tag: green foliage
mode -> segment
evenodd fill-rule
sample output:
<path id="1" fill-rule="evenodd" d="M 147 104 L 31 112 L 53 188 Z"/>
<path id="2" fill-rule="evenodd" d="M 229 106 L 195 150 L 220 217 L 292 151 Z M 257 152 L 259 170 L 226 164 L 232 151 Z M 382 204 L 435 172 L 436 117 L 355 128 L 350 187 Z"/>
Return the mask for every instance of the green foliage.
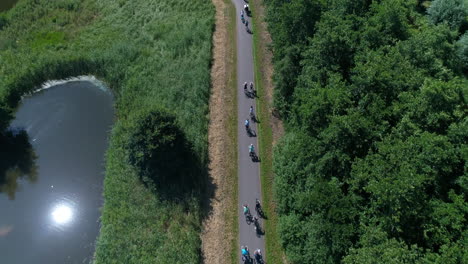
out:
<path id="1" fill-rule="evenodd" d="M 372 215 L 375 220 L 379 222 L 383 230 L 393 236 L 404 238 L 408 242 L 421 244 L 424 240 L 422 231 L 419 225 L 425 221 L 428 207 L 427 203 L 431 197 L 445 199 L 448 190 L 455 187 L 455 178 L 457 174 L 457 165 L 460 161 L 457 156 L 457 152 L 445 137 L 426 133 L 419 136 L 413 136 L 405 140 L 397 139 L 386 139 L 378 144 L 378 152 L 374 154 L 369 154 L 366 158 L 355 163 L 351 174 L 350 189 L 368 199 L 368 214 Z"/>
<path id="2" fill-rule="evenodd" d="M 151 186 L 155 186 L 159 194 L 163 194 L 167 197 L 177 197 L 182 193 L 190 192 L 194 187 L 198 187 L 202 179 L 198 178 L 201 174 L 196 157 L 192 152 L 192 148 L 185 136 L 176 123 L 175 117 L 162 110 L 153 111 L 149 112 L 141 112 L 132 117 L 128 128 L 129 132 L 129 141 L 127 146 L 129 163 L 136 168 L 137 173 L 145 183 Z"/>
<path id="3" fill-rule="evenodd" d="M 464 71 L 468 72 L 468 32 L 467 32 L 461 36 L 457 43 L 457 54 L 459 58 L 461 64 Z"/>
<path id="4" fill-rule="evenodd" d="M 58 45 L 62 43 L 64 43 L 64 39 L 65 35 L 63 32 L 52 32 L 48 32 L 38 33 L 33 42 L 32 45 L 33 48 L 49 47 Z"/>
<path id="5" fill-rule="evenodd" d="M 8 20 L 4 14 L 0 14 L 0 30 L 1 30 L 8 25 L 9 21 L 8 23 Z"/>
<path id="6" fill-rule="evenodd" d="M 110 146 L 106 155 L 106 173 L 100 235 L 96 243 L 95 263 L 199 263 L 201 218 L 200 200 L 206 180 L 208 107 L 210 81 L 211 41 L 214 19 L 214 9 L 210 1 L 194 0 L 131 1 L 61 0 L 57 1 L 35 0 L 22 0 L 4 15 L 6 19 L 0 32 L 0 128 L 4 129 L 12 118 L 12 114 L 22 95 L 30 93 L 46 80 L 61 79 L 79 75 L 91 74 L 105 81 L 115 94 L 116 121 L 110 140 Z M 170 192 L 181 195 L 169 196 Z"/>
<path id="7" fill-rule="evenodd" d="M 464 46 L 465 36 L 459 37 L 457 32 L 444 23 L 430 23 L 423 13 L 424 5 L 419 1 L 341 1 L 309 1 L 308 6 L 317 6 L 309 31 L 301 29 L 305 24 L 290 23 L 288 29 L 282 23 L 301 16 L 301 12 L 278 13 L 291 2 L 269 0 L 267 4 L 269 25 L 272 33 L 275 68 L 275 104 L 284 114 L 287 134 L 279 143 L 274 155 L 275 191 L 278 206 L 280 238 L 289 260 L 294 263 L 463 263 L 467 260 L 466 247 L 467 235 L 468 153 L 467 142 L 468 120 L 466 68 L 464 61 Z M 289 37 L 288 31 L 295 27 L 306 36 L 306 42 L 301 36 Z M 433 1 L 432 9 L 444 1 Z"/>
<path id="8" fill-rule="evenodd" d="M 349 78 L 349 70 L 353 63 L 353 54 L 355 50 L 355 45 L 357 41 L 357 36 L 354 32 L 353 28 L 357 27 L 360 23 L 356 17 L 351 15 L 344 17 L 337 15 L 335 9 L 324 13 L 320 21 L 317 26 L 317 32 L 304 54 L 304 75 L 308 75 L 313 76 L 314 80 L 325 84 L 329 77 L 328 72 L 339 72 L 345 80 Z"/>
<path id="9" fill-rule="evenodd" d="M 420 129 L 445 135 L 450 124 L 454 123 L 458 123 L 468 114 L 467 106 L 468 84 L 465 80 L 453 79 L 447 82 L 432 80 L 427 80 L 417 92 L 405 92 L 400 94 L 399 103 L 396 104 L 399 114 L 407 118 L 417 125 Z"/>
<path id="10" fill-rule="evenodd" d="M 363 33 L 364 41 L 369 47 L 374 48 L 380 46 L 397 42 L 399 40 L 404 40 L 408 38 L 409 32 L 409 20 L 413 16 L 412 11 L 416 1 L 393 0 L 395 1 L 389 1 L 373 2 L 373 3 L 369 12 L 370 17 L 366 22 Z"/>
<path id="11" fill-rule="evenodd" d="M 323 127 L 330 122 L 333 116 L 345 114 L 347 109 L 352 106 L 351 94 L 344 82 L 337 77 L 330 80 L 327 86 L 323 87 L 318 83 L 314 82 L 301 84 L 294 93 L 294 100 L 299 103 L 294 104 L 294 107 L 291 113 L 292 122 L 296 125 L 308 131 L 312 134 L 316 134 L 326 127 Z M 304 82 L 308 82 L 310 80 L 304 80 Z"/>
<path id="12" fill-rule="evenodd" d="M 417 247 L 407 247 L 403 242 L 396 239 L 391 239 L 387 237 L 386 233 L 382 231 L 379 227 L 365 227 L 364 233 L 361 237 L 359 243 L 359 248 L 352 248 L 348 256 L 343 259 L 343 264 L 367 264 L 388 263 L 392 264 L 415 263 L 423 263 L 418 260 L 420 260 L 421 252 Z"/>
<path id="13" fill-rule="evenodd" d="M 458 29 L 466 18 L 468 14 L 468 6 L 465 0 L 434 0 L 431 4 L 427 11 L 430 21 L 435 24 L 444 22 L 448 24 L 452 29 Z"/>

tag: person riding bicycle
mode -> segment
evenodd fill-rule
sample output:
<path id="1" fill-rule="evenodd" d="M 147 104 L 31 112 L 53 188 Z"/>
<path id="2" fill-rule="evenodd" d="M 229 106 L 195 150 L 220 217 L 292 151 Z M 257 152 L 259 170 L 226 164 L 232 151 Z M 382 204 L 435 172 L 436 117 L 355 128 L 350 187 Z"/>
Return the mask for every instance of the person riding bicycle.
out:
<path id="1" fill-rule="evenodd" d="M 247 91 L 248 86 L 247 82 L 244 82 L 244 91 Z"/>
<path id="2" fill-rule="evenodd" d="M 249 121 L 247 118 L 245 121 L 245 127 L 248 131 L 249 127 Z"/>
<path id="3" fill-rule="evenodd" d="M 252 88 L 254 87 L 253 82 L 250 82 L 250 88 L 253 92 L 254 89 Z"/>
<path id="4" fill-rule="evenodd" d="M 261 209 L 261 205 L 259 200 L 257 198 L 256 201 L 255 208 L 258 213 Z"/>
<path id="5" fill-rule="evenodd" d="M 252 117 L 254 111 L 253 106 L 250 106 L 249 112 Z"/>
<path id="6" fill-rule="evenodd" d="M 243 261 L 245 261 L 245 260 L 250 258 L 248 248 L 247 246 L 242 246 L 241 248 L 241 252 Z"/>
<path id="7" fill-rule="evenodd" d="M 244 203 L 243 208 L 244 215 L 246 215 L 250 213 L 250 211 L 247 204 L 245 204 Z"/>
<path id="8" fill-rule="evenodd" d="M 252 155 L 254 154 L 254 146 L 252 143 L 249 147 L 249 154 Z"/>
<path id="9" fill-rule="evenodd" d="M 262 259 L 262 255 L 260 249 L 258 249 L 254 251 L 254 256 L 256 261 L 260 263 L 261 263 Z"/>

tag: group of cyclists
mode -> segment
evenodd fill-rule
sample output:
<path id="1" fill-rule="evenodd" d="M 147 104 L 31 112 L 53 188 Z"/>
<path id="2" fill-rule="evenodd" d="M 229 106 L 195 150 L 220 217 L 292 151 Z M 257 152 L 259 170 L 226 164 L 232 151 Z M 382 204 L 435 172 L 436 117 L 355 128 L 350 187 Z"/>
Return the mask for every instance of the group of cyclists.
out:
<path id="1" fill-rule="evenodd" d="M 248 117 L 244 122 L 244 124 L 246 131 L 249 136 L 252 136 L 252 131 L 250 127 L 250 121 Z M 251 105 L 249 109 L 249 116 L 252 121 L 256 122 L 256 119 L 253 106 Z M 249 156 L 253 158 L 257 157 L 256 156 L 255 154 L 254 145 L 253 144 L 250 144 L 249 149 Z M 244 86 L 244 91 L 246 92 L 249 86 L 248 82 L 244 82 L 243 88 Z M 250 86 L 250 90 L 254 90 L 253 86 L 253 82 L 250 82 Z"/>
<path id="2" fill-rule="evenodd" d="M 247 246 L 242 246 L 241 248 L 241 252 L 243 257 L 243 261 L 245 262 L 247 261 L 251 262 L 252 259 L 251 259 L 249 251 Z M 254 252 L 254 258 L 257 264 L 258 263 L 264 263 L 263 260 L 262 254 L 260 249 L 256 249 Z"/>
<path id="3" fill-rule="evenodd" d="M 243 211 L 246 218 L 247 223 L 252 222 L 254 223 L 256 232 L 258 233 L 260 228 L 259 221 L 258 223 L 259 218 L 257 217 L 263 217 L 263 213 L 260 202 L 257 198 L 256 200 L 255 209 L 258 215 L 252 218 L 248 204 L 243 204 Z M 252 261 L 248 247 L 243 245 L 242 247 L 241 245 L 241 250 L 242 260 L 246 263 L 251 263 Z M 254 257 L 255 263 L 259 264 L 263 264 L 264 263 L 262 254 L 260 249 L 256 249 L 254 252 Z"/>
<path id="4" fill-rule="evenodd" d="M 243 204 L 243 211 L 246 218 L 247 223 L 249 224 L 253 222 L 255 227 L 255 230 L 258 234 L 260 231 L 259 217 L 263 217 L 263 211 L 262 211 L 260 202 L 257 198 L 255 208 L 258 216 L 252 217 L 250 210 L 247 204 Z M 247 17 L 250 13 L 250 9 L 248 4 L 245 4 L 240 14 L 241 20 L 244 25 L 245 25 L 246 31 L 250 33 L 249 24 Z M 244 82 L 243 88 L 246 95 L 251 98 L 255 98 L 256 94 L 254 89 L 253 82 L 248 83 Z M 242 260 L 246 263 L 252 263 L 249 250 L 247 246 L 241 246 L 241 250 Z M 260 264 L 264 263 L 261 251 L 260 249 L 256 249 L 253 254 L 255 263 Z M 250 143 L 249 148 L 249 155 L 252 159 L 256 158 L 254 145 Z M 250 106 L 249 113 L 250 118 L 252 121 L 256 122 L 253 106 Z M 250 122 L 248 117 L 244 122 L 245 127 L 248 134 L 252 133 L 251 132 L 250 127 Z"/>

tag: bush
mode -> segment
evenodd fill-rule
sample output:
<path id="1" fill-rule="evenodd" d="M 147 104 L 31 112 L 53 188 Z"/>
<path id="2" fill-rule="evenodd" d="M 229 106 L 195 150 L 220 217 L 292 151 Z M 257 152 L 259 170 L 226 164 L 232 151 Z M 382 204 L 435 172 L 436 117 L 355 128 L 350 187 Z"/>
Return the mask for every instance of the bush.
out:
<path id="1" fill-rule="evenodd" d="M 167 197 L 186 192 L 197 185 L 199 182 L 195 177 L 200 174 L 197 164 L 196 158 L 188 141 L 176 122 L 175 117 L 164 110 L 155 110 L 151 111 L 144 111 L 137 114 L 131 120 L 131 125 L 129 128 L 129 140 L 127 145 L 129 162 L 135 167 L 142 180 L 148 185 L 154 185 L 160 194 L 167 194 Z"/>

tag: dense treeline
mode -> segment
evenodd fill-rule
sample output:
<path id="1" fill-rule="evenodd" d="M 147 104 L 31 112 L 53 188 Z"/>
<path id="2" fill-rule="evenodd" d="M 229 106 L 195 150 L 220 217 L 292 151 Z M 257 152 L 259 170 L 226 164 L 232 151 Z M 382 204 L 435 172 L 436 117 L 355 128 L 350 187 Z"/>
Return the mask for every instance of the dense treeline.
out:
<path id="1" fill-rule="evenodd" d="M 210 82 L 211 38 L 214 21 L 214 9 L 211 2 L 199 0 L 161 0 L 157 1 L 135 0 L 55 0 L 20 0 L 14 8 L 0 15 L 0 129 L 4 134 L 22 95 L 30 93 L 45 81 L 87 74 L 95 75 L 106 83 L 114 92 L 117 119 L 111 134 L 110 145 L 106 155 L 106 175 L 104 185 L 104 203 L 101 220 L 102 228 L 96 244 L 95 263 L 200 263 L 200 232 L 202 214 L 200 205 L 206 180 L 208 105 Z"/>
<path id="2" fill-rule="evenodd" d="M 278 229 L 289 260 L 294 263 L 468 263 L 468 207 L 467 142 L 468 52 L 468 3 L 463 0 L 410 1 L 402 0 L 296 0 L 292 1 L 266 0 L 269 28 L 272 35 L 275 70 L 275 105 L 284 117 L 287 133 L 277 147 L 274 155 L 275 191 L 280 219 Z"/>

